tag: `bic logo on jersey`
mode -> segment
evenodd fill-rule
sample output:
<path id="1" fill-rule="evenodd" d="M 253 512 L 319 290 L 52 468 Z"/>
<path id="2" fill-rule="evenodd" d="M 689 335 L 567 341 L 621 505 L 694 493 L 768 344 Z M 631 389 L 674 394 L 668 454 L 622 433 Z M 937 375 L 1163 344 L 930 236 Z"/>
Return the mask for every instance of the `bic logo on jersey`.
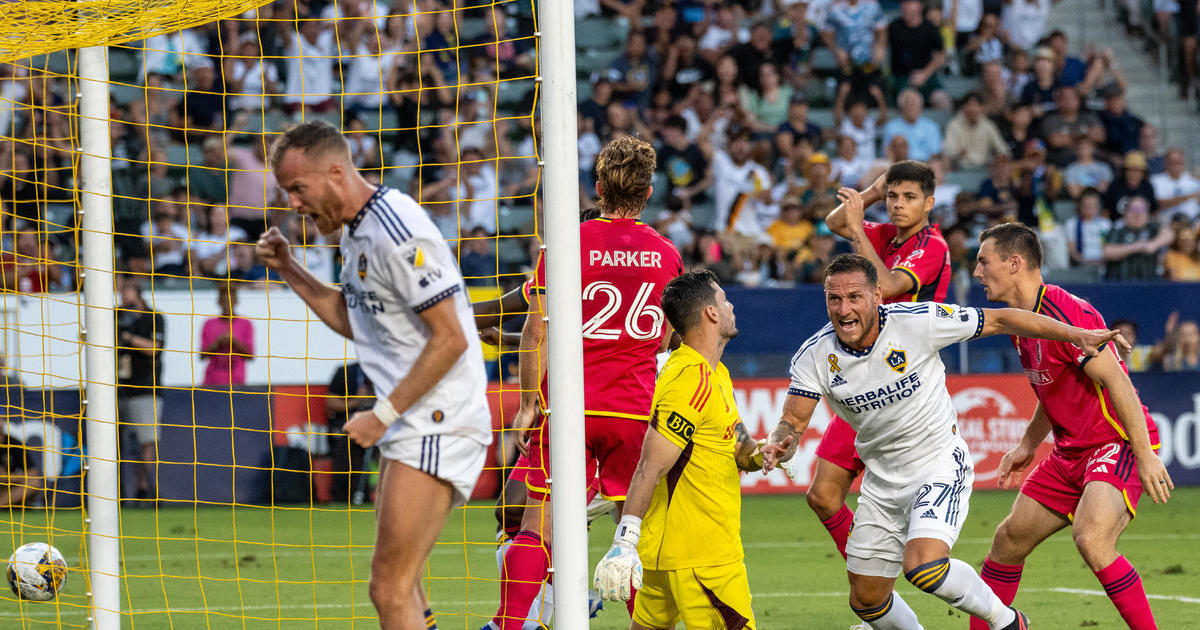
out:
<path id="1" fill-rule="evenodd" d="M 667 423 L 667 428 L 673 433 L 685 440 L 690 441 L 695 431 L 695 427 L 693 423 L 676 413 L 672 412 L 669 417 Z"/>

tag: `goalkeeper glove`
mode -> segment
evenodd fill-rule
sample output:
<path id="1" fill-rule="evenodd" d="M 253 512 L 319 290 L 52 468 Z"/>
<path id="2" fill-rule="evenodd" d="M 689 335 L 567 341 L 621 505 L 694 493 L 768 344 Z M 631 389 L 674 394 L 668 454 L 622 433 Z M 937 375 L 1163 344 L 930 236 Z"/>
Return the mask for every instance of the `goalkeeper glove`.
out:
<path id="1" fill-rule="evenodd" d="M 609 551 L 597 566 L 594 577 L 594 586 L 603 599 L 614 601 L 627 601 L 634 595 L 631 589 L 640 589 L 643 582 L 643 567 L 637 552 L 637 545 L 640 538 L 641 518 L 626 514 L 621 520 L 616 531 L 613 544 Z"/>

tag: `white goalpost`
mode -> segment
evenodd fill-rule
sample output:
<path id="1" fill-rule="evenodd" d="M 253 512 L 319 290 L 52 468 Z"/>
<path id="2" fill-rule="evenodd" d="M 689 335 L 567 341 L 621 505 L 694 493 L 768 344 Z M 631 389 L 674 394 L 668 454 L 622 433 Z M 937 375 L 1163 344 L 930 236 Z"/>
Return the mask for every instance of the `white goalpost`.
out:
<path id="1" fill-rule="evenodd" d="M 546 313 L 548 324 L 548 362 L 551 433 L 552 566 L 555 589 L 555 626 L 561 628 L 586 628 L 588 624 L 588 570 L 584 448 L 582 317 L 577 169 L 578 161 L 576 114 L 574 4 L 551 0 L 540 3 L 539 27 L 541 44 L 539 54 L 542 83 L 543 173 L 547 286 Z"/>
<path id="2" fill-rule="evenodd" d="M 86 476 L 90 618 L 91 627 L 96 630 L 117 630 L 120 626 L 120 545 L 116 390 L 115 305 L 111 163 L 109 93 L 107 51 L 106 46 L 93 46 L 78 50 L 79 78 L 80 195 L 82 270 L 80 275 L 84 297 L 84 328 L 80 336 L 85 346 L 86 381 L 82 406 L 87 438 Z"/>

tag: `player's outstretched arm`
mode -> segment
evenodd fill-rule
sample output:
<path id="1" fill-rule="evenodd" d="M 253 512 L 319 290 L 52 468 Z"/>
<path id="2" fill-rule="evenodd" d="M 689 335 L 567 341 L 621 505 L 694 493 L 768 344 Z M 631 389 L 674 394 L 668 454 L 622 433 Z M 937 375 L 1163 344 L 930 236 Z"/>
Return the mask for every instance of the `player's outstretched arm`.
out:
<path id="1" fill-rule="evenodd" d="M 594 576 L 594 586 L 604 599 L 612 601 L 627 601 L 633 595 L 629 587 L 642 588 L 642 566 L 637 551 L 641 522 L 650 504 L 655 487 L 680 456 L 683 449 L 652 427 L 645 435 L 641 455 L 630 485 L 621 520 L 615 533 L 612 548 L 598 564 Z"/>
<path id="2" fill-rule="evenodd" d="M 520 407 L 514 421 L 513 427 L 517 433 L 516 447 L 525 455 L 528 451 L 526 432 L 535 427 L 538 411 L 538 396 L 542 379 L 546 369 L 545 324 L 543 320 L 543 302 L 542 295 L 538 293 L 530 293 L 529 312 L 522 330 L 519 348 L 518 369 L 521 397 Z"/>
<path id="3" fill-rule="evenodd" d="M 288 241 L 277 227 L 272 227 L 261 235 L 256 244 L 256 252 L 267 268 L 277 272 L 318 317 L 332 329 L 348 339 L 354 339 L 344 297 L 341 292 L 317 278 L 305 267 L 295 261 L 291 254 Z"/>
<path id="4" fill-rule="evenodd" d="M 1095 382 L 1107 391 L 1112 401 L 1115 412 L 1137 461 L 1139 478 L 1146 493 L 1157 503 L 1164 503 L 1170 498 L 1170 491 L 1174 486 L 1169 474 L 1151 444 L 1142 405 L 1129 377 L 1118 361 L 1114 351 L 1104 351 L 1083 365 L 1084 372 Z"/>
<path id="5" fill-rule="evenodd" d="M 1015 475 L 1028 467 L 1033 461 L 1038 445 L 1042 443 L 1051 429 L 1051 424 L 1042 404 L 1039 402 L 1022 438 L 1018 445 L 1003 456 L 998 469 L 998 480 L 1000 488 L 1006 489 L 1015 485 L 1016 479 Z"/>
<path id="6" fill-rule="evenodd" d="M 488 328 L 499 327 L 508 319 L 515 316 L 525 314 L 528 310 L 528 305 L 523 290 L 523 286 L 518 286 L 505 294 L 501 297 L 473 304 L 476 328 L 481 331 Z"/>
<path id="7" fill-rule="evenodd" d="M 1069 342 L 1083 350 L 1089 356 L 1095 356 L 1103 345 L 1111 341 L 1119 344 L 1128 351 L 1132 347 L 1117 330 L 1090 330 L 1076 327 L 1033 312 L 1014 308 L 1002 308 L 1000 309 L 981 309 L 983 314 L 983 325 L 979 337 L 1002 334 Z"/>
<path id="8" fill-rule="evenodd" d="M 391 392 L 377 392 L 381 395 L 373 410 L 356 413 L 345 426 L 346 434 L 362 447 L 372 446 L 385 434 L 388 427 L 416 402 L 427 394 L 437 383 L 441 381 L 469 346 L 463 330 L 459 322 L 454 299 L 444 299 L 433 306 L 420 312 L 419 316 L 429 332 L 429 338 L 410 370 Z"/>
<path id="9" fill-rule="evenodd" d="M 763 458 L 762 470 L 764 474 L 768 473 L 780 462 L 789 460 L 793 455 L 801 435 L 805 432 L 819 399 L 789 393 L 786 399 L 781 420 L 772 431 L 766 444 L 761 447 L 761 454 Z"/>
<path id="10" fill-rule="evenodd" d="M 760 470 L 763 466 L 764 460 L 759 442 L 750 436 L 743 423 L 739 420 L 734 429 L 737 440 L 734 455 L 739 470 L 749 472 Z"/>

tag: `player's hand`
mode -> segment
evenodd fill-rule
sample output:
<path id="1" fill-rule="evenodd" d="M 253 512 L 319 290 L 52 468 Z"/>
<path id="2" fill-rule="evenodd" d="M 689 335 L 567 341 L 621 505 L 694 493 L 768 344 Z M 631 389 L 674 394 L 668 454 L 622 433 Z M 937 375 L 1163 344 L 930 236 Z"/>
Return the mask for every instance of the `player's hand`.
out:
<path id="1" fill-rule="evenodd" d="M 529 452 L 529 447 L 528 443 L 532 435 L 531 431 L 535 428 L 538 414 L 538 409 L 534 406 L 528 406 L 522 405 L 515 416 L 512 428 L 516 436 L 516 446 L 522 455 L 528 456 Z"/>
<path id="2" fill-rule="evenodd" d="M 886 196 L 886 179 L 887 175 L 885 170 L 884 174 L 879 175 L 873 183 L 865 190 L 861 194 L 864 200 L 868 200 L 872 203 L 884 200 Z"/>
<path id="3" fill-rule="evenodd" d="M 256 244 L 255 251 L 269 270 L 280 271 L 290 260 L 290 252 L 288 240 L 277 227 L 272 227 L 260 236 Z"/>
<path id="4" fill-rule="evenodd" d="M 1173 482 L 1167 470 L 1156 453 L 1151 451 L 1145 455 L 1137 456 L 1138 475 L 1144 490 L 1152 499 L 1156 503 L 1166 503 L 1170 497 L 1170 490 L 1174 488 Z"/>
<path id="5" fill-rule="evenodd" d="M 378 419 L 372 410 L 356 412 L 344 426 L 344 430 L 348 437 L 361 447 L 368 448 L 375 445 L 384 435 L 389 428 Z"/>
<path id="6" fill-rule="evenodd" d="M 1002 457 L 998 470 L 998 484 L 1001 489 L 1006 489 L 1015 485 L 1016 475 L 1029 466 L 1032 462 L 1036 453 L 1036 449 L 1027 447 L 1024 443 L 1020 443 Z"/>
<path id="7" fill-rule="evenodd" d="M 502 337 L 500 330 L 496 327 L 493 326 L 479 330 L 479 335 L 481 342 L 485 344 L 500 346 Z"/>
<path id="8" fill-rule="evenodd" d="M 643 568 L 637 550 L 637 544 L 640 537 L 640 518 L 625 516 L 618 526 L 612 547 L 598 564 L 595 571 L 593 585 L 603 599 L 611 601 L 628 601 L 633 595 L 633 589 L 640 589 L 643 584 Z"/>
<path id="9" fill-rule="evenodd" d="M 1098 353 L 1101 346 L 1111 341 L 1123 348 L 1125 352 L 1129 352 L 1132 347 L 1126 339 L 1116 330 L 1093 330 L 1079 329 L 1078 338 L 1074 343 L 1079 348 L 1089 357 L 1095 356 Z"/>
<path id="10" fill-rule="evenodd" d="M 864 219 L 864 202 L 859 192 L 853 188 L 847 187 L 842 187 L 837 191 L 837 196 L 842 205 L 842 211 L 846 226 L 852 229 L 856 227 L 861 227 Z"/>
<path id="11" fill-rule="evenodd" d="M 761 449 L 763 460 L 763 465 L 762 470 L 764 475 L 768 473 L 772 470 L 781 462 L 791 458 L 794 452 L 795 442 L 793 435 L 787 435 L 779 442 L 768 441 Z"/>

